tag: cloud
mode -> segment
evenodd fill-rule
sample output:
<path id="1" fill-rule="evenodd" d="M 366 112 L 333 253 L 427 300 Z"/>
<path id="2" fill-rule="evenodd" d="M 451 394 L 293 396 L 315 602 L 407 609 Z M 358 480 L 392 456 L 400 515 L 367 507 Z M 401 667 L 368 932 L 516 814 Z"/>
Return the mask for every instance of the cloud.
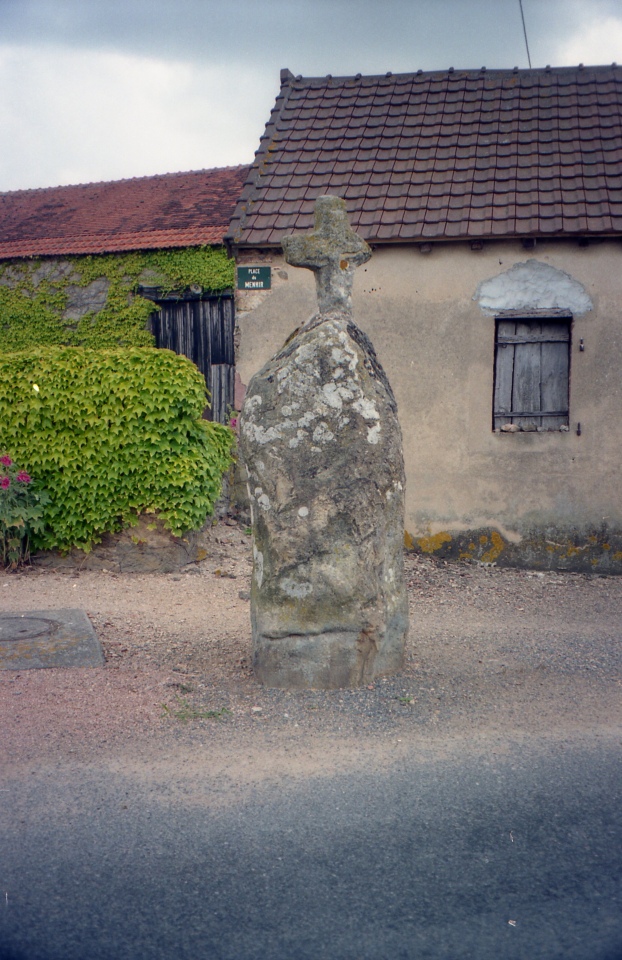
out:
<path id="1" fill-rule="evenodd" d="M 109 179 L 251 162 L 277 88 L 278 78 L 267 79 L 254 67 L 237 65 L 235 86 L 226 72 L 213 66 L 104 51 L 44 46 L 0 46 L 0 126 L 5 146 L 0 161 L 0 190 Z"/>
<path id="2" fill-rule="evenodd" d="M 442 69 L 451 66 L 512 66 L 524 51 L 518 0 L 371 0 L 197 0 L 60 0 L 0 0 L 0 31 L 5 42 L 122 51 L 128 54 L 213 64 L 229 69 L 233 61 L 270 68 L 276 76 L 280 67 L 289 66 L 293 72 L 308 75 L 393 72 L 418 69 Z M 572 0 L 546 0 L 544 6 L 556 23 L 563 22 L 562 8 Z"/>
<path id="3" fill-rule="evenodd" d="M 610 16 L 605 16 L 588 23 L 583 23 L 573 34 L 559 42 L 554 48 L 554 58 L 551 62 L 561 65 L 574 65 L 581 63 L 588 65 L 605 64 L 615 62 L 622 63 L 622 17 Z"/>
<path id="4" fill-rule="evenodd" d="M 232 4 L 207 0 L 115 0 L 0 0 L 0 190 L 117 178 L 251 162 L 278 89 L 279 67 L 307 75 L 400 72 L 479 66 L 498 67 L 527 66 L 518 0 L 310 0 L 238 0 Z M 523 0 L 533 66 L 622 62 L 622 21 L 617 0 Z"/>

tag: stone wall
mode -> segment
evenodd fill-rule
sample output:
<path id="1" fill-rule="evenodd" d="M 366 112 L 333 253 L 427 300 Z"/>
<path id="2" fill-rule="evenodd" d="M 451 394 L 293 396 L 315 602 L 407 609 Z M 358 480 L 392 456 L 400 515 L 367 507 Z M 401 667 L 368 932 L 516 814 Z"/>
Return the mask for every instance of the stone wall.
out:
<path id="1" fill-rule="evenodd" d="M 115 573 L 168 573 L 177 571 L 208 558 L 210 554 L 213 522 L 211 517 L 201 531 L 191 531 L 183 537 L 176 537 L 166 530 L 161 522 L 142 516 L 137 525 L 113 534 L 105 534 L 101 543 L 97 544 L 88 552 L 75 549 L 64 555 L 57 551 L 43 551 L 34 555 L 32 561 L 34 566 L 54 569 L 103 570 Z"/>

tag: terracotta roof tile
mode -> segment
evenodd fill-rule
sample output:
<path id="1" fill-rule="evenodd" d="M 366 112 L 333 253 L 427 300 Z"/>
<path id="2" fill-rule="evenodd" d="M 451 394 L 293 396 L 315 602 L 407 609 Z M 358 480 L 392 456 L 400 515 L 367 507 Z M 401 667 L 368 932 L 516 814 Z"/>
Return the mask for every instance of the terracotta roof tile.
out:
<path id="1" fill-rule="evenodd" d="M 425 205 L 424 203 L 422 208 L 406 209 L 403 213 L 401 220 L 402 223 L 407 225 L 418 224 L 420 221 L 422 209 L 425 209 Z"/>
<path id="2" fill-rule="evenodd" d="M 377 235 L 379 240 L 389 242 L 399 239 L 399 231 L 400 225 L 393 223 L 390 224 L 380 223 L 377 229 Z"/>
<path id="3" fill-rule="evenodd" d="M 0 194 L 0 259 L 53 255 L 90 254 L 177 247 L 221 244 L 250 168 L 240 166 L 92 184 L 17 191 Z"/>
<path id="4" fill-rule="evenodd" d="M 512 217 L 508 216 L 505 218 L 495 218 L 492 223 L 491 230 L 492 235 L 497 237 L 501 236 L 514 235 L 516 232 L 516 223 Z"/>
<path id="5" fill-rule="evenodd" d="M 301 222 L 311 223 L 310 203 L 321 189 L 345 196 L 353 220 L 368 241 L 384 241 L 501 236 L 608 234 L 620 232 L 622 177 L 622 68 L 610 67 L 504 71 L 462 71 L 408 74 L 382 77 L 296 79 L 286 74 L 246 188 L 255 202 L 251 208 L 238 204 L 227 239 L 246 246 L 265 242 L 267 216 L 275 244 L 291 227 L 292 206 L 305 197 Z M 282 207 L 275 207 L 276 190 L 282 195 Z"/>

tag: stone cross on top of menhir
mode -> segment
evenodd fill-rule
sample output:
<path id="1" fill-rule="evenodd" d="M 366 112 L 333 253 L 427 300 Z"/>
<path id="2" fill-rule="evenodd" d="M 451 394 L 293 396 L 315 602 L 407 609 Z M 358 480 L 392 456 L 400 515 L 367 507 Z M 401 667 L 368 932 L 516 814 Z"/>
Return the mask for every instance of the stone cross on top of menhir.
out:
<path id="1" fill-rule="evenodd" d="M 349 224 L 345 202 L 339 197 L 327 195 L 318 198 L 315 204 L 315 230 L 307 235 L 285 237 L 282 242 L 285 258 L 289 265 L 311 269 L 315 274 L 317 295 L 320 315 L 336 310 L 351 312 L 351 294 L 354 269 L 370 259 L 372 252 L 367 243 L 353 231 Z"/>
<path id="2" fill-rule="evenodd" d="M 250 380 L 240 419 L 240 451 L 247 470 L 253 532 L 254 563 L 251 602 L 254 671 L 261 683 L 282 688 L 333 688 L 358 686 L 400 669 L 409 619 L 403 572 L 404 472 L 401 435 L 393 392 L 368 337 L 352 322 L 351 293 L 354 268 L 370 259 L 371 248 L 349 227 L 344 200 L 326 195 L 315 203 L 315 230 L 309 235 L 285 238 L 283 245 L 288 263 L 315 271 L 320 312 L 300 327 L 297 317 L 291 323 L 298 327 L 274 357 Z"/>

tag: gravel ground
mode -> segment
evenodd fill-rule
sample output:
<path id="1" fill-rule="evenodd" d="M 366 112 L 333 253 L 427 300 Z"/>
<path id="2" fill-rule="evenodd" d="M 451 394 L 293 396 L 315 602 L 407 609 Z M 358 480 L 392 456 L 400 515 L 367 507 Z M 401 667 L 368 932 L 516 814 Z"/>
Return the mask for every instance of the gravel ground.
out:
<path id="1" fill-rule="evenodd" d="M 104 668 L 0 672 L 0 721 L 3 731 L 3 758 L 13 773 L 35 764 L 73 761 L 131 765 L 150 758 L 151 770 L 157 772 L 158 757 L 174 754 L 188 775 L 199 747 L 209 749 L 214 772 L 229 769 L 232 753 L 244 758 L 235 775 L 242 780 L 277 775 L 279 770 L 323 772 L 384 754 L 393 761 L 406 744 L 418 743 L 420 750 L 475 749 L 478 743 L 520 743 L 522 737 L 564 737 L 577 730 L 615 731 L 621 720 L 622 657 L 619 637 L 622 609 L 622 579 L 578 574 L 539 573 L 442 562 L 412 555 L 406 557 L 411 623 L 404 671 L 358 690 L 289 692 L 265 689 L 255 682 L 250 669 L 250 539 L 241 526 L 221 521 L 213 539 L 214 554 L 179 575 L 119 575 L 107 572 L 63 572 L 33 568 L 0 576 L 0 609 L 7 612 L 72 607 L 85 608 L 105 649 Z"/>

